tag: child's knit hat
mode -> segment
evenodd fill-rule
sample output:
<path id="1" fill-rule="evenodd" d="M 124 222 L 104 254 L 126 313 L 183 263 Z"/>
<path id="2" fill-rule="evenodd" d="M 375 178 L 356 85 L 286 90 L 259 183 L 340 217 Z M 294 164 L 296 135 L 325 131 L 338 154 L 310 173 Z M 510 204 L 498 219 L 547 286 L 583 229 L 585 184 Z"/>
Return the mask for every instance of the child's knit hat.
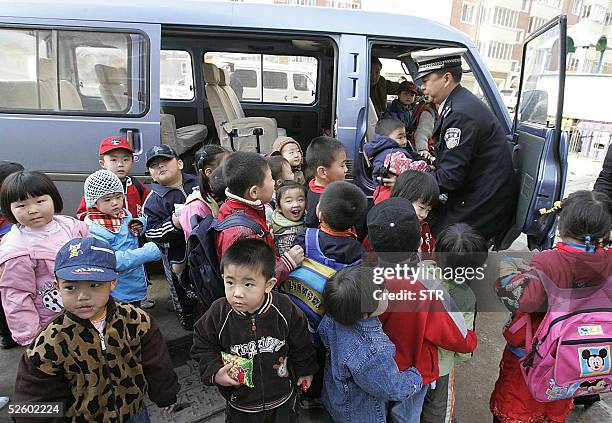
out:
<path id="1" fill-rule="evenodd" d="M 279 136 L 274 142 L 272 148 L 272 152 L 280 152 L 285 145 L 292 143 L 296 144 L 298 146 L 300 153 L 304 156 L 303 152 L 300 145 L 296 140 L 291 137 L 283 136 Z"/>
<path id="2" fill-rule="evenodd" d="M 95 172 L 86 179 L 84 186 L 84 193 L 86 205 L 89 208 L 93 207 L 100 198 L 108 194 L 115 193 L 120 193 L 124 194 L 123 184 L 117 175 L 107 170 L 102 169 Z"/>

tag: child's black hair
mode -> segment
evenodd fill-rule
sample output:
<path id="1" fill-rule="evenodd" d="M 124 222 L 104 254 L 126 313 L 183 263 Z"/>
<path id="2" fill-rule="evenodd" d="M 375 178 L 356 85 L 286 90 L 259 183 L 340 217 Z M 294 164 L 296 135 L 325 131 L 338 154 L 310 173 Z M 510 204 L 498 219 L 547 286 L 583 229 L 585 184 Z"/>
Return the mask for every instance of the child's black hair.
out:
<path id="1" fill-rule="evenodd" d="M 48 176 L 41 172 L 35 171 L 19 171 L 9 175 L 4 181 L 0 190 L 0 209 L 5 217 L 12 223 L 18 223 L 10 208 L 11 203 L 25 200 L 29 197 L 48 195 L 52 198 L 55 213 L 60 213 L 63 207 L 63 202 L 60 194 L 57 188 L 53 182 Z"/>
<path id="2" fill-rule="evenodd" d="M 384 289 L 384 285 L 374 283 L 373 269 L 365 266 L 350 266 L 341 270 L 326 282 L 323 294 L 323 304 L 328 315 L 340 324 L 348 326 L 353 326 L 364 317 L 364 314 L 370 315 L 378 309 L 379 301 L 374 298 L 375 291 Z"/>
<path id="3" fill-rule="evenodd" d="M 306 165 L 312 175 L 316 175 L 316 171 L 319 166 L 327 168 L 331 167 L 336 158 L 338 153 L 345 150 L 344 145 L 338 140 L 334 138 L 325 136 L 320 136 L 313 139 L 308 146 L 305 158 Z"/>
<path id="4" fill-rule="evenodd" d="M 208 177 L 212 196 L 215 200 L 219 202 L 223 202 L 226 200 L 226 196 L 225 191 L 227 187 L 225 180 L 223 176 L 223 166 L 218 166 L 212 173 L 209 178 Z"/>
<path id="5" fill-rule="evenodd" d="M 319 210 L 324 216 L 324 220 L 327 225 L 334 230 L 342 231 L 350 228 L 363 221 L 367 208 L 367 198 L 361 189 L 351 183 L 344 181 L 337 181 L 328 185 L 321 195 L 319 203 Z"/>
<path id="6" fill-rule="evenodd" d="M 232 194 L 243 197 L 248 189 L 254 186 L 262 186 L 266 177 L 266 173 L 269 167 L 265 159 L 257 153 L 237 151 L 229 155 L 224 164 L 223 169 L 223 177 L 228 189 Z"/>
<path id="7" fill-rule="evenodd" d="M 375 133 L 379 135 L 386 136 L 390 136 L 391 133 L 397 129 L 405 127 L 405 124 L 399 120 L 394 118 L 385 118 L 378 121 L 375 127 Z"/>
<path id="8" fill-rule="evenodd" d="M 213 194 L 210 182 L 210 177 L 205 174 L 206 168 L 210 168 L 214 171 L 219 165 L 220 160 L 224 154 L 228 154 L 230 152 L 220 145 L 212 144 L 206 144 L 195 154 L 195 165 L 198 176 L 198 185 L 203 197 L 207 194 L 209 196 Z"/>
<path id="9" fill-rule="evenodd" d="M 24 170 L 24 167 L 19 163 L 8 161 L 0 161 L 0 188 L 4 180 L 11 174 L 20 171 Z M 4 216 L 3 215 L 1 209 L 0 211 L 0 217 Z"/>
<path id="10" fill-rule="evenodd" d="M 457 223 L 447 227 L 441 232 L 436 240 L 436 261 L 438 266 L 442 268 L 449 268 L 454 270 L 460 268 L 477 268 L 482 266 L 486 260 L 488 255 L 487 242 L 481 234 L 471 226 L 465 223 Z"/>
<path id="11" fill-rule="evenodd" d="M 296 181 L 288 180 L 279 185 L 276 190 L 276 200 L 277 206 L 280 202 L 283 194 L 288 191 L 292 189 L 300 189 L 306 197 L 306 187 Z"/>
<path id="12" fill-rule="evenodd" d="M 611 227 L 610 202 L 611 201 L 607 195 L 598 191 L 580 190 L 571 194 L 566 198 L 562 202 L 559 220 L 559 232 L 562 237 L 570 237 L 583 242 L 588 242 L 587 237 L 591 237 L 589 243 L 594 244 L 609 235 Z"/>
<path id="13" fill-rule="evenodd" d="M 412 170 L 407 170 L 400 175 L 397 179 L 391 193 L 391 197 L 400 197 L 405 198 L 412 202 L 418 201 L 424 204 L 432 206 L 436 205 L 439 200 L 440 193 L 438 184 L 433 176 L 429 173 Z"/>
<path id="14" fill-rule="evenodd" d="M 222 258 L 220 264 L 221 273 L 227 265 L 231 265 L 247 267 L 255 271 L 260 271 L 267 281 L 275 275 L 275 255 L 271 248 L 263 240 L 252 238 L 244 238 L 236 241 L 227 249 Z"/>
<path id="15" fill-rule="evenodd" d="M 289 162 L 283 157 L 279 155 L 274 156 L 266 157 L 267 162 L 270 167 L 272 176 L 275 182 L 280 179 L 282 179 L 283 169 L 284 165 L 290 166 Z"/>

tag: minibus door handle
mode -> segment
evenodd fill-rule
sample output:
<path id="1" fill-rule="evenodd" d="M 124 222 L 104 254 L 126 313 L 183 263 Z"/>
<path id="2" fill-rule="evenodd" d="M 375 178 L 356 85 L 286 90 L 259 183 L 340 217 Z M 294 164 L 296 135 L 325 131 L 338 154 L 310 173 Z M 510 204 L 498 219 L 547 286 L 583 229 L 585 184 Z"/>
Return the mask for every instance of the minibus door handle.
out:
<path id="1" fill-rule="evenodd" d="M 122 132 L 125 131 L 125 137 L 130 145 L 133 149 L 135 154 L 140 154 L 142 151 L 141 138 L 139 135 L 139 130 L 130 128 L 130 129 L 122 129 Z"/>

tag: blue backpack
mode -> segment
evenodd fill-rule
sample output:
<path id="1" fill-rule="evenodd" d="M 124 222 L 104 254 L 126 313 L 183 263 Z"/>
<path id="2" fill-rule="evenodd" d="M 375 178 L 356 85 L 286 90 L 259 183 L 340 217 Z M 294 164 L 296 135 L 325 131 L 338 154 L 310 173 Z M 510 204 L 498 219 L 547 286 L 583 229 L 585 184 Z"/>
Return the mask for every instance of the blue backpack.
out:
<path id="1" fill-rule="evenodd" d="M 199 300 L 204 306 L 208 307 L 217 299 L 225 296 L 215 239 L 215 234 L 231 227 L 242 226 L 251 229 L 257 236 L 262 238 L 266 236 L 267 232 L 253 220 L 242 213 L 236 213 L 219 222 L 211 215 L 202 216 L 196 215 L 192 216 L 190 220 L 192 232 L 187 241 L 186 257 L 187 269 L 182 273 L 189 278 L 189 284 L 192 290 L 196 293 Z"/>
<path id="2" fill-rule="evenodd" d="M 307 228 L 305 235 L 305 257 L 302 265 L 291 272 L 286 280 L 280 285 L 279 289 L 288 295 L 293 302 L 302 310 L 308 319 L 309 329 L 315 342 L 319 342 L 316 331 L 325 313 L 322 301 L 322 296 L 325 284 L 336 272 L 346 267 L 360 264 L 362 260 L 349 264 L 343 264 L 327 257 L 323 253 L 319 244 L 319 229 Z"/>

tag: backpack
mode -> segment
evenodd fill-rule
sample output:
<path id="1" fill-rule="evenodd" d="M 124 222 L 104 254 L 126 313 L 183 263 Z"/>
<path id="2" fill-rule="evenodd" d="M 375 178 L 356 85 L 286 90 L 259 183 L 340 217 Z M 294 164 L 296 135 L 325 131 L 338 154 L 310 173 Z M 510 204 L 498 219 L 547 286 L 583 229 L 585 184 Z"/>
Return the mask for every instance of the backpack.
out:
<path id="1" fill-rule="evenodd" d="M 338 263 L 336 260 L 326 257 L 321 250 L 318 237 L 320 229 L 307 228 L 305 234 L 305 257 L 301 266 L 290 272 L 287 279 L 279 286 L 279 290 L 287 294 L 290 298 L 304 313 L 308 319 L 309 329 L 315 343 L 320 342 L 316 331 L 325 313 L 322 303 L 322 296 L 325 284 L 336 272 L 348 266 L 361 264 L 361 260 L 351 264 Z"/>
<path id="2" fill-rule="evenodd" d="M 513 323 L 509 330 L 513 333 L 526 324 L 526 354 L 521 359 L 521 370 L 528 388 L 534 399 L 540 402 L 548 402 L 573 397 L 603 393 L 612 391 L 611 357 L 612 349 L 612 280 L 606 280 L 598 286 L 566 289 L 560 288 L 541 271 L 536 270 L 546 292 L 548 301 L 548 311 L 533 337 L 531 333 L 531 316 L 526 314 Z"/>
<path id="3" fill-rule="evenodd" d="M 268 234 L 253 220 L 242 213 L 236 213 L 219 222 L 210 214 L 205 216 L 193 215 L 190 220 L 192 232 L 187 241 L 186 257 L 187 265 L 187 272 L 182 273 L 188 275 L 190 288 L 196 293 L 199 300 L 202 304 L 208 307 L 217 299 L 225 295 L 215 240 L 215 234 L 231 227 L 242 226 L 249 228 L 261 239 Z"/>

